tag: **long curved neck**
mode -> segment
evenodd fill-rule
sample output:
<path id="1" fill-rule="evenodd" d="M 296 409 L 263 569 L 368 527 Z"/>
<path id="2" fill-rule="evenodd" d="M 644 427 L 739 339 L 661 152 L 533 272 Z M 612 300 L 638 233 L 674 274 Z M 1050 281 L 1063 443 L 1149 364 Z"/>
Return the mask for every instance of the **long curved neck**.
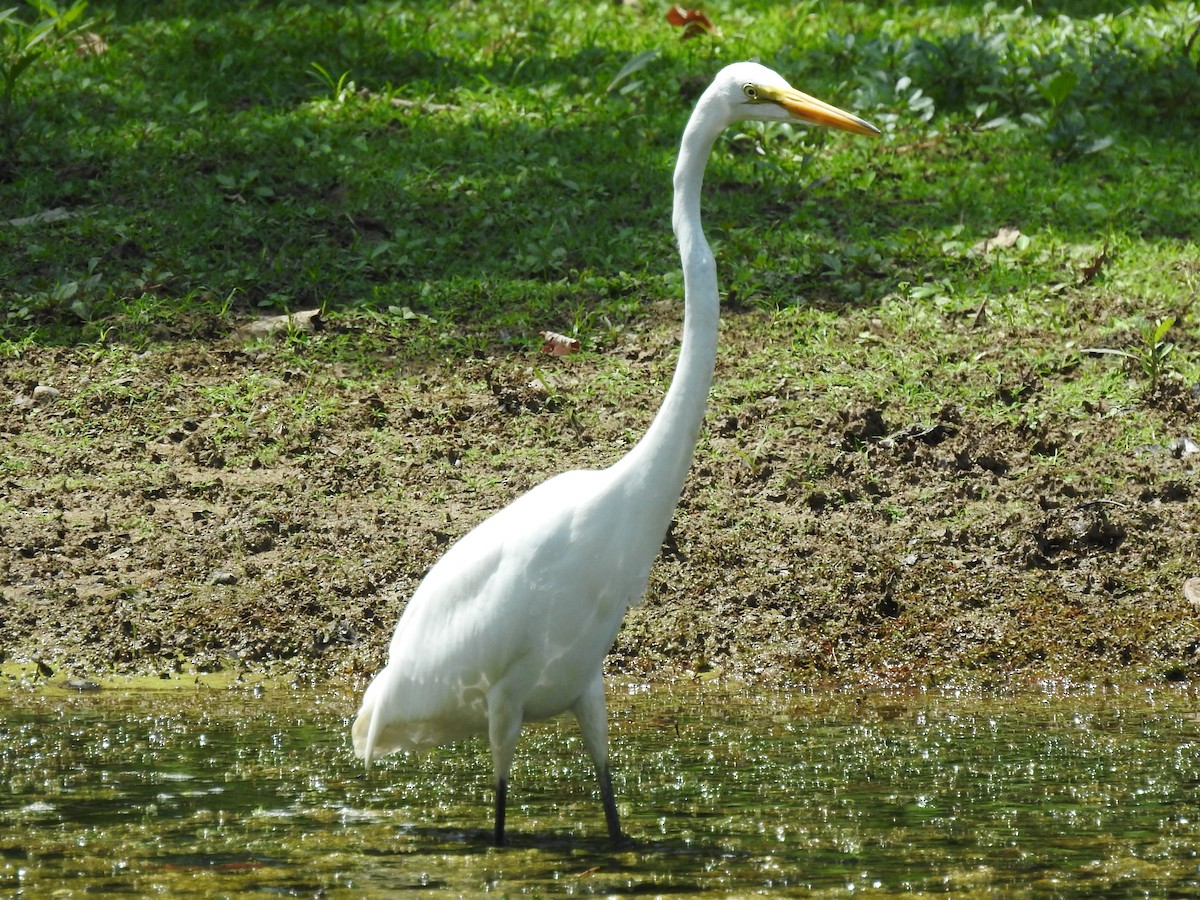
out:
<path id="1" fill-rule="evenodd" d="M 678 242 L 684 277 L 684 321 L 680 355 L 667 396 L 645 435 L 625 457 L 613 467 L 635 481 L 644 501 L 654 501 L 645 525 L 658 533 L 655 546 L 668 526 L 690 465 L 704 415 L 716 360 L 719 306 L 715 260 L 701 230 L 700 199 L 705 167 L 714 142 L 725 124 L 705 114 L 706 98 L 702 96 L 685 129 L 674 175 L 673 229 Z"/>

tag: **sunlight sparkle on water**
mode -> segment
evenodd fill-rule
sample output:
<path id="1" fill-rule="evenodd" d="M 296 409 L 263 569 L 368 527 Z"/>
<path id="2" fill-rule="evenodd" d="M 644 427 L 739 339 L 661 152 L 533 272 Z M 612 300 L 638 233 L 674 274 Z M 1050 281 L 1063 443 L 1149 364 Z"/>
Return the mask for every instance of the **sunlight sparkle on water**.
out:
<path id="1" fill-rule="evenodd" d="M 589 762 L 569 719 L 528 728 L 519 746 L 510 795 L 510 847 L 489 846 L 491 799 L 489 750 L 483 740 L 381 762 L 368 777 L 350 751 L 346 732 L 353 697 L 306 696 L 284 689 L 178 691 L 148 694 L 115 690 L 75 695 L 30 688 L 11 690 L 0 719 L 0 893 L 116 891 L 195 898 L 249 891 L 332 897 L 381 896 L 404 890 L 437 893 L 644 894 L 709 897 L 782 890 L 802 896 L 886 896 L 922 892 L 975 896 L 1033 893 L 1086 897 L 1107 893 L 1189 896 L 1200 892 L 1200 839 L 1195 785 L 1200 782 L 1200 715 L 1188 692 L 1125 695 L 1091 691 L 996 698 L 928 693 L 851 697 L 735 690 L 712 685 L 618 685 L 611 690 L 615 786 L 630 844 L 616 851 L 609 846 Z"/>

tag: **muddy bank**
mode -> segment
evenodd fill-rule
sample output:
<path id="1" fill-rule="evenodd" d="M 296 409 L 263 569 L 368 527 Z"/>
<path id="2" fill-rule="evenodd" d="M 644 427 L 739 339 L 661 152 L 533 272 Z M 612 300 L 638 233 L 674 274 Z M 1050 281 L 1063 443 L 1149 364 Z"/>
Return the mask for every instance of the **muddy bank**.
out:
<path id="1" fill-rule="evenodd" d="M 634 338 L 566 360 L 521 355 L 465 360 L 342 359 L 285 343 L 247 346 L 231 339 L 170 341 L 140 353 L 116 348 L 28 348 L 0 369 L 0 542 L 0 661 L 39 663 L 55 677 L 237 671 L 321 678 L 366 676 L 378 667 L 404 600 L 449 542 L 530 485 L 564 468 L 604 465 L 616 459 L 647 425 L 670 375 L 677 324 L 669 311 Z M 798 682 L 833 679 L 915 681 L 1033 677 L 1186 679 L 1200 674 L 1200 606 L 1184 585 L 1200 574 L 1199 390 L 1167 379 L 1138 409 L 1157 438 L 1141 447 L 1111 445 L 1123 427 L 1109 408 L 1067 419 L 1018 415 L 1002 421 L 954 404 L 913 415 L 875 396 L 816 397 L 802 378 L 764 380 L 750 351 L 772 322 L 752 313 L 726 323 L 717 389 L 694 467 L 645 604 L 631 611 L 609 662 L 613 670 L 640 676 L 704 673 Z"/>

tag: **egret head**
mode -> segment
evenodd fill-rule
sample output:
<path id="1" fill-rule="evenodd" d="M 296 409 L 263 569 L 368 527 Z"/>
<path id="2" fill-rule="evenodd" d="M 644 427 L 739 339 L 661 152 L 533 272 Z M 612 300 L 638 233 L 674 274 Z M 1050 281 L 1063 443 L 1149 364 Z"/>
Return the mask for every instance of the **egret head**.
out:
<path id="1" fill-rule="evenodd" d="M 793 88 L 776 72 L 757 63 L 743 62 L 727 66 L 718 74 L 709 90 L 721 100 L 729 111 L 729 122 L 752 120 L 805 123 L 809 125 L 830 127 L 870 136 L 878 136 L 881 131 L 862 119 Z"/>

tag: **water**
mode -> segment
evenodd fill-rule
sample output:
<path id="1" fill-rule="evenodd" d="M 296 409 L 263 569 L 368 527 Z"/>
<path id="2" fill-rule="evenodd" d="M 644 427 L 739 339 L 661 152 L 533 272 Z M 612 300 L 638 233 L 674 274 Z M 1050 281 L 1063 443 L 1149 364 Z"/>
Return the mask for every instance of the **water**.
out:
<path id="1" fill-rule="evenodd" d="M 490 848 L 491 790 L 487 746 L 477 740 L 424 757 L 389 757 L 367 777 L 349 752 L 347 728 L 355 697 L 334 691 L 240 690 L 112 691 L 83 694 L 14 689 L 0 697 L 0 896 L 221 896 L 350 897 L 519 895 L 884 897 L 896 895 L 1096 897 L 1200 897 L 1200 704 L 1189 691 L 1083 691 L 998 698 L 939 694 L 836 696 L 748 691 L 694 685 L 622 686 L 611 689 L 614 782 L 630 845 L 611 850 L 587 758 L 571 720 L 529 728 L 522 738 L 510 788 L 509 847 Z"/>

